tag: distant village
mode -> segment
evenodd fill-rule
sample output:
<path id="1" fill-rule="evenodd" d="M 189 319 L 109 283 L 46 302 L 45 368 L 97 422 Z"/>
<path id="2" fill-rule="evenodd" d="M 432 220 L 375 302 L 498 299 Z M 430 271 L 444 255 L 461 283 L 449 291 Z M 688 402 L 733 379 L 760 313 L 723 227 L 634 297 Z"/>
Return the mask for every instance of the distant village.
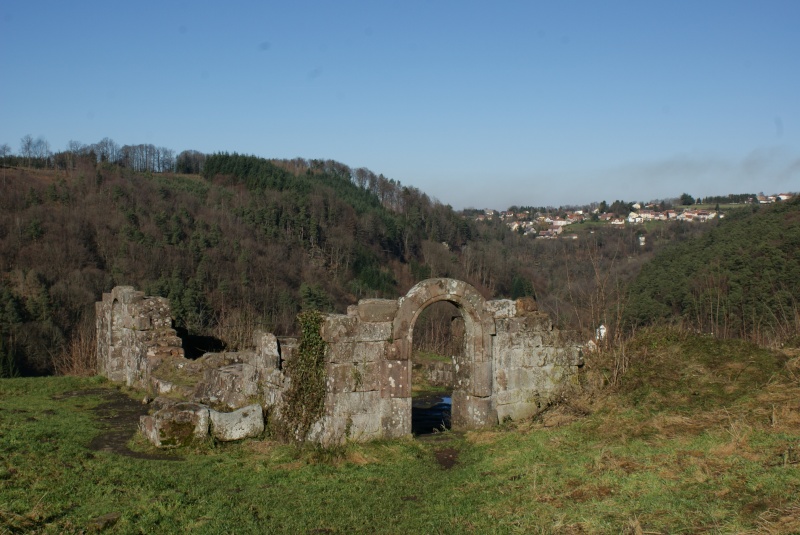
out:
<path id="1" fill-rule="evenodd" d="M 524 209 L 501 211 L 486 209 L 474 215 L 475 220 L 482 221 L 501 220 L 513 231 L 539 239 L 554 239 L 558 238 L 577 239 L 577 235 L 573 233 L 564 233 L 564 229 L 570 225 L 590 221 L 601 224 L 607 224 L 617 228 L 623 228 L 627 225 L 638 225 L 656 221 L 682 221 L 694 223 L 704 223 L 717 218 L 725 218 L 719 207 L 719 203 L 715 203 L 716 209 L 699 208 L 700 199 L 696 203 L 674 207 L 663 202 L 646 204 L 634 203 L 626 206 L 631 209 L 611 211 L 605 202 L 593 208 L 575 209 L 542 209 L 538 210 Z M 791 199 L 796 194 L 790 193 L 782 193 L 775 195 L 755 195 L 747 198 L 739 205 L 756 204 L 768 204 Z M 620 202 L 616 202 L 610 208 L 619 207 Z"/>

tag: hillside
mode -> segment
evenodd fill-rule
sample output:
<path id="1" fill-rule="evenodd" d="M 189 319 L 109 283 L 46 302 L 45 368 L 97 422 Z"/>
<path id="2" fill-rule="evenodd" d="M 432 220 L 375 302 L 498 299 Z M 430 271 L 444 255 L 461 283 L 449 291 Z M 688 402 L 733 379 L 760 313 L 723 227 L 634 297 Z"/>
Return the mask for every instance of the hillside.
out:
<path id="1" fill-rule="evenodd" d="M 363 169 L 355 170 L 331 161 L 273 161 L 247 156 L 220 154 L 207 157 L 204 175 L 140 172 L 121 166 L 81 159 L 69 170 L 5 168 L 0 192 L 0 369 L 36 373 L 52 372 L 63 355 L 92 347 L 94 302 L 114 285 L 129 284 L 146 292 L 171 298 L 177 326 L 189 333 L 218 339 L 230 348 L 247 342 L 255 325 L 280 333 L 292 333 L 296 314 L 303 308 L 341 311 L 362 297 L 398 297 L 417 281 L 433 276 L 453 276 L 469 281 L 487 295 L 508 295 L 521 269 L 505 265 L 492 244 L 510 234 L 506 229 L 482 229 L 421 192 Z M 461 252 L 469 243 L 469 254 L 463 263 Z"/>
<path id="2" fill-rule="evenodd" d="M 789 201 L 735 211 L 704 235 L 667 247 L 643 268 L 637 279 L 631 284 L 624 319 L 629 329 L 660 322 L 679 322 L 687 328 L 725 338 L 743 338 L 767 345 L 777 344 L 796 336 L 800 329 L 800 209 L 800 198 Z"/>
<path id="3" fill-rule="evenodd" d="M 575 225 L 576 240 L 535 240 L 512 231 L 500 221 L 477 222 L 428 197 L 423 192 L 365 169 L 352 169 L 338 162 L 315 160 L 273 160 L 233 154 L 203 155 L 203 174 L 138 171 L 121 163 L 97 162 L 94 156 L 75 158 L 55 169 L 4 168 L 0 191 L 0 375 L 91 372 L 94 334 L 94 304 L 104 292 L 121 283 L 171 300 L 178 329 L 191 337 L 186 348 L 189 355 L 224 346 L 235 349 L 248 343 L 256 326 L 281 334 L 294 333 L 296 313 L 307 308 L 341 312 L 362 297 L 399 297 L 418 281 L 432 277 L 454 277 L 471 283 L 487 298 L 534 296 L 561 327 L 582 330 L 587 338 L 602 323 L 614 329 L 626 284 L 663 245 L 706 231 L 699 226 L 671 223 L 654 230 L 598 228 L 588 223 Z M 198 172 L 201 165 L 181 153 L 178 168 Z M 647 245 L 642 248 L 639 236 L 648 234 Z"/>

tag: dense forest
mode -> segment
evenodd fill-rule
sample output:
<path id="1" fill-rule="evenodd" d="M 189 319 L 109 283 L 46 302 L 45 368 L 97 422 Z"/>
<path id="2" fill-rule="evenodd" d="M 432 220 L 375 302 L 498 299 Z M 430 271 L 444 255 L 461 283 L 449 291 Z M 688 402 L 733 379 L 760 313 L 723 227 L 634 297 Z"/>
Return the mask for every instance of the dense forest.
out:
<path id="1" fill-rule="evenodd" d="M 795 337 L 800 329 L 800 197 L 789 201 L 737 210 L 703 236 L 667 248 L 652 262 L 644 267 L 639 277 L 632 283 L 628 293 L 630 297 L 624 312 L 624 322 L 629 329 L 664 321 L 679 322 L 687 328 L 725 338 L 743 338 L 770 345 Z"/>

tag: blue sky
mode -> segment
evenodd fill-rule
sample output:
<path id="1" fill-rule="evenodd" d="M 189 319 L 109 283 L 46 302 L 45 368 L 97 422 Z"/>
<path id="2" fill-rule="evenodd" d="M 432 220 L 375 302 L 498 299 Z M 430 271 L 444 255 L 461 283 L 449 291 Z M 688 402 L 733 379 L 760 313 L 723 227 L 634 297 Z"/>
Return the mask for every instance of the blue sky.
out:
<path id="1" fill-rule="evenodd" d="M 579 204 L 603 200 L 643 201 L 689 194 L 696 196 L 741 192 L 800 191 L 800 1 L 738 1 L 380 2 L 200 2 L 71 2 L 6 0 L 0 4 L 0 140 L 17 152 L 22 135 L 45 136 L 53 150 L 64 150 L 71 139 L 90 144 L 108 136 L 121 145 L 147 143 L 182 150 L 241 152 L 271 158 L 323 158 L 363 167 L 418 188 L 456 208 Z"/>

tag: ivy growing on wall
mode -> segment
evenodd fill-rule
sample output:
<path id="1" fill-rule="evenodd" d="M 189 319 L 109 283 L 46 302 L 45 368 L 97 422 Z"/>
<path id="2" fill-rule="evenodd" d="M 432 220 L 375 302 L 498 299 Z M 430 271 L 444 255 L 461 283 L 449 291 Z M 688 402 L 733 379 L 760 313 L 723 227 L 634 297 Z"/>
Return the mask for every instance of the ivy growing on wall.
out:
<path id="1" fill-rule="evenodd" d="M 290 386 L 285 395 L 285 408 L 282 414 L 286 437 L 299 442 L 304 441 L 311 427 L 323 414 L 326 389 L 326 379 L 324 355 L 326 345 L 319 333 L 323 317 L 317 309 L 301 312 L 297 317 L 301 332 L 300 341 L 295 359 L 287 363 L 287 372 L 291 381 Z"/>

